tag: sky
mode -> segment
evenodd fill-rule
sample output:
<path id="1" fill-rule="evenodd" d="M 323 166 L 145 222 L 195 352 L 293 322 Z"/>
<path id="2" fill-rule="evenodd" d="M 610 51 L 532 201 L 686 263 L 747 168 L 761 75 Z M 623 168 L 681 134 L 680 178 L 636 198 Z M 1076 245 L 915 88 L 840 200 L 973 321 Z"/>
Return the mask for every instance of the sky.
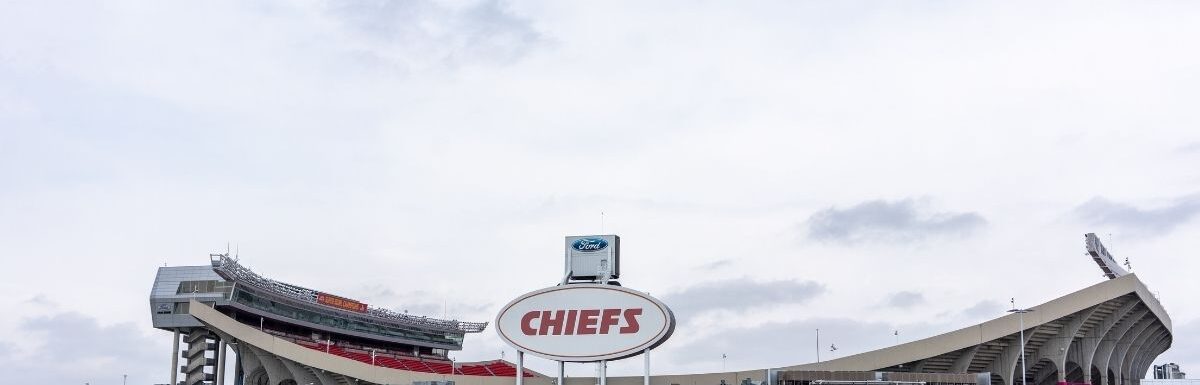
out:
<path id="1" fill-rule="evenodd" d="M 1200 308 L 1196 300 L 1200 218 L 1200 22 L 1196 2 L 859 2 L 728 2 L 350 1 L 71 2 L 2 0 L 0 6 L 0 252 L 7 278 L 0 282 L 0 371 L 24 383 L 129 384 L 166 383 L 171 357 L 170 333 L 150 328 L 149 290 L 158 266 L 205 265 L 208 255 L 232 245 L 244 264 L 269 277 L 412 313 L 489 322 L 508 300 L 560 280 L 564 235 L 611 233 L 622 235 L 622 283 L 660 298 L 676 309 L 680 322 L 673 337 L 654 353 L 655 373 L 689 373 L 788 365 L 863 352 L 950 331 L 1002 315 L 1011 304 L 1034 306 L 1104 280 L 1084 250 L 1083 233 L 1095 232 L 1157 294 L 1174 321 L 1175 344 L 1155 362 L 1178 362 L 1184 371 L 1200 372 Z M 513 358 L 492 328 L 468 338 L 456 361 Z M 639 375 L 640 359 L 612 363 L 611 375 Z M 553 363 L 532 358 L 531 368 L 552 374 Z M 593 373 L 588 365 L 571 365 L 572 376 Z"/>

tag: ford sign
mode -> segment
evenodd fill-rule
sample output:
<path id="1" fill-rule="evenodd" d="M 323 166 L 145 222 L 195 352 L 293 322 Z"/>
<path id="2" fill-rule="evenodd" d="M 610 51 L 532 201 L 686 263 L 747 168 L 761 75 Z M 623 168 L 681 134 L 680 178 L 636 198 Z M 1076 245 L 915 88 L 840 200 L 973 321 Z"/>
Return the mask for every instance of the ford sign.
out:
<path id="1" fill-rule="evenodd" d="M 675 320 L 673 314 L 665 304 L 649 295 L 619 286 L 596 284 L 573 284 L 542 289 L 522 295 L 502 308 L 496 320 L 497 329 L 501 338 L 516 349 L 551 360 L 574 362 L 589 362 L 620 359 L 640 354 L 644 351 L 656 347 L 668 339 L 674 330 Z"/>
<path id="2" fill-rule="evenodd" d="M 608 247 L 608 241 L 601 238 L 581 238 L 572 243 L 572 249 L 583 252 L 594 252 L 603 250 Z"/>

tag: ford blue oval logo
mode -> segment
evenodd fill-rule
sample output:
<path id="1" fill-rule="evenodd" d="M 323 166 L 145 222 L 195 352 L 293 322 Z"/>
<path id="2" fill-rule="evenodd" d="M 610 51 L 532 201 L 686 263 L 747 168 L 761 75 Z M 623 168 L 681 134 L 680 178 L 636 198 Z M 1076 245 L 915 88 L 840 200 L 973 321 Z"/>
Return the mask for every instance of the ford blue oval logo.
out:
<path id="1" fill-rule="evenodd" d="M 582 238 L 572 242 L 572 248 L 581 252 L 593 252 L 602 250 L 608 247 L 608 243 L 605 239 L 599 238 Z"/>

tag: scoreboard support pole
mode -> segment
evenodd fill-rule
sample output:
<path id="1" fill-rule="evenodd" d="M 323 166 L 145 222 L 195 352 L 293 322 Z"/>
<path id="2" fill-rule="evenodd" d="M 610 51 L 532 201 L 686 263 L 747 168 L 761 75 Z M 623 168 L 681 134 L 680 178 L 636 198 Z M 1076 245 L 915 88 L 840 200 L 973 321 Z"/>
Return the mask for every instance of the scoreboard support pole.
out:
<path id="1" fill-rule="evenodd" d="M 558 368 L 557 381 L 556 385 L 564 385 L 565 373 L 565 361 L 558 361 Z"/>
<path id="2" fill-rule="evenodd" d="M 643 385 L 650 385 L 650 349 L 646 349 L 644 352 L 644 372 Z"/>
<path id="3" fill-rule="evenodd" d="M 599 385 L 607 385 L 607 360 L 602 360 L 598 362 L 599 368 Z"/>
<path id="4" fill-rule="evenodd" d="M 524 385 L 524 352 L 520 350 L 517 350 L 517 364 L 516 385 Z"/>

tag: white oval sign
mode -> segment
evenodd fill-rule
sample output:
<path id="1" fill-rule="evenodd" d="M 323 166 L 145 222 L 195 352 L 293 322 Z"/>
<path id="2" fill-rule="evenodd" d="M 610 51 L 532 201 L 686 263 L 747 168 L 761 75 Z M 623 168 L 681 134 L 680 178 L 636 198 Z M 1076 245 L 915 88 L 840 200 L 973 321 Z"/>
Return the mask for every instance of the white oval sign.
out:
<path id="1" fill-rule="evenodd" d="M 520 296 L 501 309 L 495 323 L 500 337 L 516 349 L 551 360 L 574 362 L 587 362 L 618 359 L 636 355 L 660 345 L 673 333 L 675 322 L 673 314 L 665 304 L 649 295 L 619 286 L 596 284 L 573 284 L 542 289 Z"/>

